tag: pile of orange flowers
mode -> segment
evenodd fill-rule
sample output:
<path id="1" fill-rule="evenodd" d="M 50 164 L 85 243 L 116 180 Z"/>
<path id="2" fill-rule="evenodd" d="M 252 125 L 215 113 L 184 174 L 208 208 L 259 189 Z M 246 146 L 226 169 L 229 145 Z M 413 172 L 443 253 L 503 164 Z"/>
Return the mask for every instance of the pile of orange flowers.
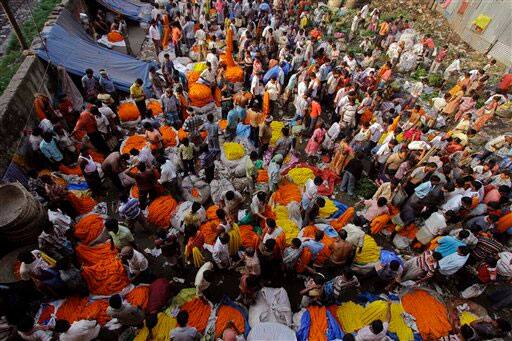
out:
<path id="1" fill-rule="evenodd" d="M 280 186 L 274 193 L 273 196 L 274 203 L 285 206 L 294 201 L 301 203 L 301 193 L 299 187 L 294 184 L 291 183 Z"/>
<path id="2" fill-rule="evenodd" d="M 79 215 L 82 215 L 91 212 L 96 205 L 97 203 L 92 197 L 88 196 L 83 196 L 79 197 L 73 193 L 72 192 L 68 192 L 67 197 L 72 206 Z"/>
<path id="3" fill-rule="evenodd" d="M 133 102 L 124 102 L 119 105 L 118 110 L 118 114 L 121 122 L 135 121 L 140 118 L 140 113 L 135 103 Z"/>
<path id="4" fill-rule="evenodd" d="M 175 210 L 177 206 L 177 201 L 169 195 L 157 197 L 149 206 L 148 209 L 148 215 L 147 219 L 149 223 L 160 228 L 164 229 L 168 229 L 172 215 Z"/>
<path id="5" fill-rule="evenodd" d="M 206 327 L 211 313 L 211 309 L 210 305 L 203 300 L 199 298 L 195 298 L 185 303 L 182 307 L 181 305 L 181 310 L 187 311 L 189 314 L 189 319 L 188 324 L 193 327 L 194 327 L 201 333 L 203 333 Z"/>
<path id="6" fill-rule="evenodd" d="M 163 111 L 161 104 L 158 100 L 154 99 L 150 99 L 146 106 L 149 111 L 151 111 L 152 115 L 155 116 L 156 116 L 162 113 Z"/>
<path id="7" fill-rule="evenodd" d="M 140 135 L 132 135 L 127 138 L 124 143 L 121 152 L 123 154 L 129 154 L 130 150 L 135 149 L 140 151 L 141 150 L 146 146 L 147 142 L 144 136 Z"/>
<path id="8" fill-rule="evenodd" d="M 98 238 L 103 231 L 104 227 L 104 220 L 100 215 L 96 214 L 89 214 L 81 219 L 75 226 L 74 233 L 75 237 L 79 239 L 83 243 L 87 245 Z"/>
<path id="9" fill-rule="evenodd" d="M 266 183 L 270 180 L 269 179 L 268 173 L 266 169 L 260 169 L 259 171 L 258 169 L 256 181 L 258 183 Z"/>
<path id="10" fill-rule="evenodd" d="M 408 313 L 414 316 L 419 332 L 424 340 L 436 340 L 448 335 L 452 328 L 452 327 L 448 319 L 448 313 L 446 307 L 439 301 L 424 290 L 414 290 L 404 295 L 401 300 L 404 310 Z"/>
<path id="11" fill-rule="evenodd" d="M 237 309 L 223 304 L 217 312 L 217 316 L 215 324 L 215 335 L 217 338 L 221 337 L 229 322 L 229 321 L 233 321 L 238 331 L 243 334 L 245 331 L 245 321 L 241 313 Z"/>
<path id="12" fill-rule="evenodd" d="M 170 126 L 164 125 L 159 128 L 159 130 L 162 136 L 164 147 L 173 147 L 177 145 L 177 143 L 176 138 L 177 134 L 176 130 L 172 127 Z"/>

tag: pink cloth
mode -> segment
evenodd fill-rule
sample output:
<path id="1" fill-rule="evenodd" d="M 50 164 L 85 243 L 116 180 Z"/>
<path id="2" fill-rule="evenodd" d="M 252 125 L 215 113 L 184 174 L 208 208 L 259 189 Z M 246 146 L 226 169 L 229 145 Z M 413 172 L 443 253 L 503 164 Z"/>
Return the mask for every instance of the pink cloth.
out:
<path id="1" fill-rule="evenodd" d="M 497 188 L 495 188 L 491 190 L 485 195 L 483 202 L 486 204 L 488 204 L 490 202 L 499 202 L 501 196 Z"/>
<path id="2" fill-rule="evenodd" d="M 365 219 L 369 221 L 371 221 L 376 217 L 385 213 L 388 213 L 388 209 L 387 206 L 379 207 L 378 208 L 377 201 L 378 200 L 372 199 L 368 200 L 365 200 L 364 203 L 368 208 L 364 214 Z"/>
<path id="3" fill-rule="evenodd" d="M 309 155 L 313 155 L 317 153 L 318 152 L 323 141 L 326 133 L 325 129 L 321 128 L 316 128 L 312 136 L 309 140 L 307 145 L 305 149 L 305 152 Z"/>

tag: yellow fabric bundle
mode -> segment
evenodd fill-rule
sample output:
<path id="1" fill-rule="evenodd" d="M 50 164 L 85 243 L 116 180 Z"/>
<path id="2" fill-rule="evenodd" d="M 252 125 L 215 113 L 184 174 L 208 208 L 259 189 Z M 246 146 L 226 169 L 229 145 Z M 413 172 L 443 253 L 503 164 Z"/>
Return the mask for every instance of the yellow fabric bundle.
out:
<path id="1" fill-rule="evenodd" d="M 272 130 L 272 135 L 271 140 L 270 142 L 271 146 L 275 146 L 277 140 L 283 136 L 281 130 L 284 126 L 284 123 L 279 121 L 272 121 L 270 125 Z"/>
<path id="2" fill-rule="evenodd" d="M 233 142 L 228 142 L 224 143 L 224 151 L 227 159 L 230 160 L 237 160 L 242 158 L 245 154 L 245 150 L 243 146 L 241 144 Z"/>
<path id="3" fill-rule="evenodd" d="M 472 313 L 467 311 L 463 311 L 459 316 L 460 324 L 461 326 L 465 324 L 469 324 L 468 325 L 472 322 L 478 319 L 478 318 L 479 317 Z"/>
<path id="4" fill-rule="evenodd" d="M 374 263 L 379 259 L 380 255 L 380 248 L 372 237 L 366 234 L 364 238 L 362 250 L 361 252 L 356 252 L 356 255 L 354 259 L 354 263 L 363 264 Z"/>
<path id="5" fill-rule="evenodd" d="M 240 231 L 238 227 L 238 225 L 234 224 L 228 233 L 230 237 L 229 242 L 229 251 L 230 255 L 233 255 L 239 250 L 242 243 L 241 238 Z"/>
<path id="6" fill-rule="evenodd" d="M 176 328 L 177 323 L 175 318 L 168 315 L 164 313 L 158 313 L 158 320 L 157 325 L 153 328 L 152 332 L 152 336 L 151 340 L 156 341 L 165 341 L 170 340 L 170 334 L 172 330 Z M 149 331 L 147 327 L 144 326 L 135 337 L 133 341 L 144 341 L 148 340 Z"/>
<path id="7" fill-rule="evenodd" d="M 286 242 L 289 244 L 293 238 L 297 237 L 299 230 L 295 222 L 289 219 L 287 207 L 281 205 L 277 205 L 273 210 L 276 216 L 276 222 L 277 226 L 281 227 L 286 236 Z"/>
<path id="8" fill-rule="evenodd" d="M 192 256 L 194 264 L 194 265 L 198 270 L 204 263 L 204 258 L 201 252 L 198 248 L 199 247 L 194 247 L 192 250 Z"/>
<path id="9" fill-rule="evenodd" d="M 200 62 L 196 64 L 195 64 L 192 71 L 199 73 L 199 74 L 207 68 L 206 63 L 204 62 Z"/>
<path id="10" fill-rule="evenodd" d="M 387 316 L 387 301 L 377 300 L 367 305 L 365 308 L 361 318 L 363 325 L 370 325 L 373 321 L 378 320 L 385 321 Z"/>
<path id="11" fill-rule="evenodd" d="M 391 305 L 391 319 L 389 325 L 389 331 L 390 331 L 398 335 L 399 341 L 406 341 L 413 340 L 414 338 L 413 332 L 411 328 L 406 324 L 401 314 L 404 313 L 403 305 L 399 302 L 393 302 Z"/>
<path id="12" fill-rule="evenodd" d="M 290 181 L 299 186 L 304 186 L 307 181 L 307 180 L 312 179 L 315 177 L 314 173 L 310 168 L 302 167 L 296 167 L 298 168 L 291 169 L 288 173 L 288 177 Z"/>
<path id="13" fill-rule="evenodd" d="M 336 313 L 342 328 L 345 333 L 352 333 L 364 327 L 362 320 L 362 316 L 364 312 L 365 308 L 351 301 L 340 304 L 338 308 Z"/>
<path id="14" fill-rule="evenodd" d="M 333 201 L 327 198 L 323 198 L 325 199 L 325 206 L 319 209 L 319 216 L 322 218 L 327 218 L 329 217 L 336 212 L 337 212 L 338 208 L 335 205 Z"/>

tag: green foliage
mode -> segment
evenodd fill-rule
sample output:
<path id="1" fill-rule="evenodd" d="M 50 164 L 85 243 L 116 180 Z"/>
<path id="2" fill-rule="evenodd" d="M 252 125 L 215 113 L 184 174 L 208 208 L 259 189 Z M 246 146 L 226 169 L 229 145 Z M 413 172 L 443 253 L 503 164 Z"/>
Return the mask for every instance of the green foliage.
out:
<path id="1" fill-rule="evenodd" d="M 433 98 L 437 97 L 439 94 L 439 92 L 435 91 L 433 91 L 433 92 L 429 94 L 423 93 L 420 97 L 422 100 L 428 103 Z"/>
<path id="2" fill-rule="evenodd" d="M 0 70 L 3 70 L 0 73 L 0 94 L 3 92 L 16 72 L 23 59 L 22 53 L 19 51 L 12 51 L 5 54 L 0 60 Z"/>
<path id="3" fill-rule="evenodd" d="M 373 196 L 377 189 L 375 183 L 368 178 L 366 177 L 362 177 L 357 183 L 355 190 L 355 195 L 367 199 L 371 198 Z"/>
<path id="4" fill-rule="evenodd" d="M 428 74 L 428 73 L 425 68 L 422 67 L 418 67 L 414 73 L 412 73 L 411 78 L 417 81 L 427 76 Z"/>
<path id="5" fill-rule="evenodd" d="M 433 87 L 438 88 L 442 86 L 443 81 L 443 77 L 439 74 L 435 73 L 436 74 L 429 74 L 427 80 L 429 85 Z"/>
<path id="6" fill-rule="evenodd" d="M 0 96 L 5 89 L 23 61 L 24 57 L 23 57 L 19 43 L 15 36 L 12 34 L 7 45 L 6 54 L 0 58 L 0 70 L 3 70 L 0 74 Z M 32 10 L 33 18 L 31 17 L 20 26 L 26 41 L 29 45 L 43 27 L 48 16 L 55 7 L 56 5 L 60 3 L 60 0 L 40 0 Z M 14 7 L 13 10 L 17 10 Z"/>

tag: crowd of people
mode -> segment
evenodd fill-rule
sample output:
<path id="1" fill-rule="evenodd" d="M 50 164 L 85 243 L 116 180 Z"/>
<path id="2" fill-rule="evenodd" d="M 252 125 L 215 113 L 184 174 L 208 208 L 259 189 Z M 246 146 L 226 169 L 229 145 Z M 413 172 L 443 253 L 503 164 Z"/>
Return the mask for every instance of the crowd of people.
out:
<path id="1" fill-rule="evenodd" d="M 383 315 L 353 330 L 337 317 L 339 333 L 334 336 L 324 330 L 321 339 L 386 340 L 392 337 L 393 296 L 420 289 L 436 291 L 449 301 L 482 295 L 483 288 L 499 288 L 485 292 L 491 312 L 463 324 L 456 317 L 444 335 L 428 336 L 417 317 L 415 335 L 424 339 L 479 340 L 510 337 L 511 326 L 501 309 L 511 306 L 512 255 L 511 166 L 512 135 L 498 135 L 478 147 L 478 135 L 501 109 L 509 108 L 512 74 L 508 70 L 492 81 L 500 69 L 495 60 L 482 57 L 481 69 L 465 69 L 463 56 L 426 34 L 410 18 L 385 16 L 367 3 L 355 11 L 345 32 L 338 31 L 333 21 L 338 13 L 320 2 L 247 0 L 177 1 L 156 1 L 148 30 L 160 67 L 150 69 L 150 85 L 136 79 L 126 95 L 116 89 L 106 70 L 87 69 L 81 80 L 84 108 L 76 113 L 65 94 L 52 100 L 44 94 L 35 94 L 34 108 L 40 123 L 28 132 L 26 160 L 30 190 L 49 212 L 35 250 L 18 254 L 20 279 L 37 289 L 37 305 L 71 297 L 99 296 L 108 303 L 102 313 L 120 325 L 114 330 L 147 340 L 159 339 L 165 313 L 175 319 L 163 333 L 173 340 L 199 340 L 205 332 L 188 322 L 201 312 L 183 309 L 166 310 L 182 288 L 194 287 L 193 295 L 203 302 L 221 304 L 219 291 L 227 294 L 241 309 L 250 310 L 263 287 L 284 287 L 296 311 L 343 304 L 364 291 L 384 297 Z M 101 340 L 106 322 L 86 317 L 70 319 L 56 317 L 47 324 L 39 324 L 33 309 L 9 309 L 7 320 L 24 340 Z M 221 340 L 243 340 L 249 329 L 229 319 L 214 335 Z M 130 303 L 125 288 L 147 287 L 145 305 Z M 110 24 L 100 10 L 94 24 L 106 32 L 119 29 L 120 18 Z M 287 325 L 296 329 L 298 340 L 318 339 L 304 330 L 303 319 Z M 426 76 L 414 80 L 410 77 L 417 69 L 426 69 Z M 138 114 L 130 123 L 123 118 L 128 108 Z M 373 184 L 373 192 L 361 194 L 362 183 Z M 190 56 L 196 58 L 189 68 L 179 63 Z M 156 258 L 164 258 L 169 271 Z M 120 266 L 106 274 L 116 261 Z"/>

